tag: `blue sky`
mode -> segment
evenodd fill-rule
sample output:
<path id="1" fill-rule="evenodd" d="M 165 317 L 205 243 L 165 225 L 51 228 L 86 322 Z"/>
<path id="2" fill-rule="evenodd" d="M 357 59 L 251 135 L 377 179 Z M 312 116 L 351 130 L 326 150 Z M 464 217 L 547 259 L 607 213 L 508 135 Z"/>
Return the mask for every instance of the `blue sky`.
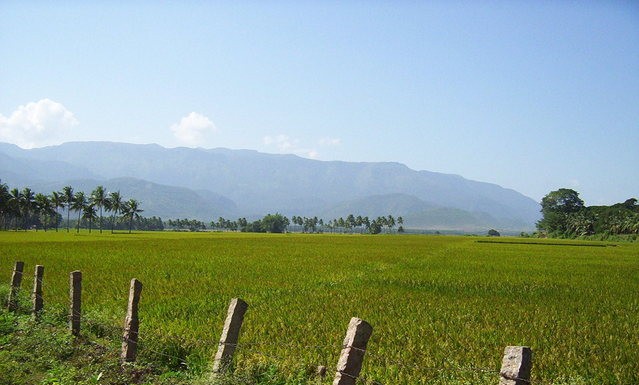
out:
<path id="1" fill-rule="evenodd" d="M 416 2 L 402 1 L 296 2 L 292 1 L 200 2 L 29 2 L 7 1 L 0 3 L 0 140 L 26 147 L 37 147 L 75 140 L 101 140 L 158 144 L 168 146 L 247 148 L 272 153 L 293 153 L 318 160 L 397 161 L 415 169 L 451 173 L 517 190 L 537 200 L 550 191 L 564 186 L 576 189 L 587 204 L 608 204 L 639 196 L 639 4 L 631 1 L 450 1 Z"/>

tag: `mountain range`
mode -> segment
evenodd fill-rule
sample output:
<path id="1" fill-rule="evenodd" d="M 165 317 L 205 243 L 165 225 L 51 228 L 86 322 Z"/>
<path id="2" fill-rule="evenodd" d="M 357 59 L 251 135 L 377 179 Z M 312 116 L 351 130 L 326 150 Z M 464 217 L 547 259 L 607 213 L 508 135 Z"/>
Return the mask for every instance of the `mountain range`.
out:
<path id="1" fill-rule="evenodd" d="M 386 215 L 403 216 L 406 228 L 476 231 L 492 228 L 511 230 L 530 230 L 540 216 L 538 203 L 516 191 L 493 184 L 469 180 L 457 175 L 413 170 L 402 164 L 390 162 L 352 162 L 311 160 L 292 155 L 267 154 L 249 150 L 185 148 L 167 148 L 154 144 L 145 145 L 107 142 L 71 142 L 60 145 L 26 150 L 8 143 L 0 143 L 0 179 L 12 187 L 28 186 L 39 192 L 50 192 L 68 185 L 88 193 L 100 183 L 109 191 L 119 190 L 125 197 L 134 197 L 142 202 L 143 214 L 160 216 L 165 219 L 189 217 L 209 221 L 218 217 L 233 218 L 241 216 L 253 218 L 276 212 L 286 215 L 317 216 L 328 220 L 350 214 L 371 216 Z"/>

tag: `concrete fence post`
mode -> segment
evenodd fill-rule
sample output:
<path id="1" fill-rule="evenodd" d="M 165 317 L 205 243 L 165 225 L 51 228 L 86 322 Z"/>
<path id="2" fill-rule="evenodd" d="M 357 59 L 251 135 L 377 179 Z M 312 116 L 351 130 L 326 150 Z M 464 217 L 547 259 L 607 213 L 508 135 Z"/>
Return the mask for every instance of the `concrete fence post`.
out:
<path id="1" fill-rule="evenodd" d="M 361 370 L 368 341 L 372 333 L 372 326 L 365 321 L 358 318 L 353 317 L 350 321 L 343 344 L 343 348 L 337 366 L 337 370 L 333 381 L 333 385 L 355 385 Z"/>
<path id="2" fill-rule="evenodd" d="M 43 309 L 43 292 L 42 288 L 43 284 L 44 265 L 36 265 L 34 275 L 34 282 L 32 296 L 32 302 L 33 306 L 32 309 L 32 315 L 36 321 L 40 319 L 40 316 Z"/>
<path id="3" fill-rule="evenodd" d="M 248 304 L 241 299 L 237 298 L 231 300 L 221 336 L 217 352 L 215 356 L 213 367 L 213 375 L 215 376 L 225 370 L 231 363 L 234 352 L 239 339 L 240 328 L 243 322 L 244 316 L 248 308 Z"/>
<path id="4" fill-rule="evenodd" d="M 500 373 L 500 385 L 529 385 L 532 365 L 532 351 L 529 347 L 521 346 L 507 346 L 504 351 Z"/>
<path id="5" fill-rule="evenodd" d="M 122 362 L 134 362 L 136 358 L 138 338 L 139 328 L 138 308 L 142 289 L 142 283 L 135 278 L 131 280 L 130 287 L 127 312 L 124 323 L 124 332 L 123 336 L 121 358 Z"/>
<path id="6" fill-rule="evenodd" d="M 12 274 L 11 285 L 9 295 L 7 301 L 7 308 L 9 311 L 13 311 L 17 310 L 18 306 L 18 293 L 19 293 L 22 280 L 24 266 L 24 262 L 15 262 L 15 266 Z"/>
<path id="7" fill-rule="evenodd" d="M 70 273 L 70 303 L 69 326 L 71 333 L 75 336 L 79 336 L 80 332 L 81 314 L 81 295 L 82 279 L 82 275 L 81 271 L 74 271 Z"/>

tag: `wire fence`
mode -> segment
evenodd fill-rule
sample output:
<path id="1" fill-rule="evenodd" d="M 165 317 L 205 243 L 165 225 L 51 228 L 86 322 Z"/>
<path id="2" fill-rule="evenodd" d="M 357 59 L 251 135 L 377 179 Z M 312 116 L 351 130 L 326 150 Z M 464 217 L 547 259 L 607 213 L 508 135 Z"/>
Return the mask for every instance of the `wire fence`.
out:
<path id="1" fill-rule="evenodd" d="M 122 326 L 118 326 L 109 321 L 91 317 L 89 313 L 75 312 L 71 309 L 67 316 L 70 324 L 72 317 L 79 317 L 83 329 L 94 335 L 95 341 L 91 340 L 88 335 L 83 334 L 86 342 L 114 355 L 120 355 L 122 347 L 117 344 L 129 343 L 135 345 L 140 353 L 146 356 L 160 357 L 186 370 L 191 369 L 192 363 L 188 359 L 188 354 L 182 355 L 173 354 L 158 349 L 153 345 L 144 342 L 143 333 Z M 335 356 L 342 349 L 349 348 L 361 351 L 362 355 L 366 354 L 366 368 L 371 369 L 393 366 L 402 370 L 404 374 L 409 373 L 414 378 L 426 378 L 425 373 L 434 372 L 449 374 L 454 373 L 461 375 L 469 372 L 489 375 L 496 379 L 500 377 L 500 370 L 494 368 L 475 366 L 461 366 L 445 358 L 445 365 L 437 366 L 425 366 L 421 364 L 408 362 L 404 359 L 394 358 L 374 352 L 369 349 L 360 349 L 355 347 L 335 344 L 317 345 L 307 345 L 291 342 L 276 344 L 281 349 L 294 351 L 313 350 L 335 352 Z M 245 359 L 252 357 L 260 357 L 272 363 L 278 363 L 290 361 L 291 357 L 275 354 L 264 347 L 271 347 L 273 343 L 250 341 L 238 343 L 219 342 L 218 345 L 230 345 Z M 369 385 L 384 385 L 380 380 L 365 374 L 355 376 L 332 364 L 313 362 L 303 362 L 304 356 L 297 355 L 295 359 L 304 366 L 308 368 L 324 368 L 323 374 L 318 371 L 313 373 L 309 370 L 308 376 L 315 376 L 320 382 L 328 379 L 332 373 L 338 373 L 351 378 L 354 382 Z M 15 311 L 25 313 L 32 312 L 34 308 L 27 308 L 25 294 L 22 290 L 22 298 L 17 298 L 20 293 L 20 288 L 8 290 L 14 295 L 17 307 Z M 226 380 L 236 383 L 254 383 L 241 369 L 236 371 L 224 374 Z M 509 379 L 519 381 L 517 384 L 550 385 L 552 383 L 538 379 L 534 380 L 527 378 L 514 377 Z M 42 303 L 44 299 L 42 295 L 35 291 L 30 295 L 33 302 L 37 299 Z M 39 278 L 34 278 L 34 283 L 43 284 L 43 280 Z M 416 357 L 420 355 L 416 352 L 409 352 L 409 356 Z M 252 373 L 253 378 L 266 373 Z M 43 309 L 40 314 L 47 314 Z"/>
<path id="2" fill-rule="evenodd" d="M 120 354 L 122 347 L 116 346 L 117 342 L 128 342 L 136 345 L 141 352 L 152 355 L 169 359 L 186 369 L 190 370 L 190 362 L 183 357 L 161 351 L 153 348 L 141 341 L 124 337 L 124 333 L 128 332 L 140 336 L 140 332 L 130 331 L 123 327 L 105 323 L 105 321 L 89 318 L 86 314 L 74 313 L 81 317 L 82 323 L 89 332 L 97 330 L 106 331 L 110 337 L 116 334 L 122 335 L 119 341 L 111 339 L 111 343 L 100 343 L 90 340 L 86 341 L 114 354 Z M 379 364 L 396 366 L 412 374 L 422 374 L 426 372 L 443 372 L 448 373 L 455 372 L 459 373 L 472 372 L 491 374 L 497 379 L 500 371 L 494 368 L 466 366 L 459 366 L 449 360 L 446 366 L 426 366 L 418 364 L 408 364 L 404 361 L 391 359 L 366 349 L 366 360 L 371 362 L 366 366 L 370 367 Z M 228 344 L 239 350 L 236 354 L 253 355 L 264 358 L 271 362 L 283 362 L 291 358 L 268 352 L 258 347 L 271 346 L 271 343 L 255 342 L 244 342 L 235 344 Z M 343 345 L 328 344 L 324 345 L 307 345 L 292 343 L 277 344 L 281 347 L 293 348 L 300 350 L 320 349 L 324 350 L 331 349 L 338 350 L 347 347 Z M 342 375 L 352 377 L 358 383 L 369 385 L 384 385 L 381 381 L 369 378 L 365 375 L 355 377 L 341 370 Z M 521 378 L 512 378 L 533 385 L 548 385 L 550 384 L 539 380 L 534 381 Z M 339 371 L 336 365 L 316 365 L 325 367 L 328 376 Z M 240 371 L 234 380 L 242 379 L 243 375 Z M 226 374 L 226 379 L 228 380 L 234 374 Z M 306 366 L 312 368 L 312 363 L 308 362 Z"/>

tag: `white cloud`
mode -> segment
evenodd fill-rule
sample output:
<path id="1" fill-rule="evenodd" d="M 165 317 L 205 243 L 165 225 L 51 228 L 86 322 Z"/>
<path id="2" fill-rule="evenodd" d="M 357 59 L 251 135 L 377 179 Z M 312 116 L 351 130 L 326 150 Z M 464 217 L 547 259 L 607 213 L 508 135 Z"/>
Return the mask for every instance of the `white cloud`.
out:
<path id="1" fill-rule="evenodd" d="M 319 144 L 322 146 L 337 146 L 341 145 L 341 139 L 337 138 L 325 137 L 319 140 Z"/>
<path id="2" fill-rule="evenodd" d="M 299 141 L 295 139 L 291 139 L 289 136 L 281 134 L 273 137 L 271 136 L 265 136 L 263 139 L 264 144 L 268 146 L 274 145 L 281 151 L 289 151 L 297 146 Z"/>
<path id="3" fill-rule="evenodd" d="M 56 144 L 60 144 L 68 131 L 79 123 L 72 113 L 64 105 L 46 98 L 36 102 L 32 102 L 19 106 L 8 118 L 0 113 L 0 141 L 13 143 L 23 148 L 31 148 Z"/>
<path id="4" fill-rule="evenodd" d="M 216 132 L 217 129 L 213 122 L 207 117 L 201 114 L 194 112 L 192 112 L 184 117 L 177 123 L 172 125 L 171 128 L 175 137 L 182 143 L 191 146 L 203 145 L 207 135 Z"/>
<path id="5" fill-rule="evenodd" d="M 275 146 L 280 152 L 293 154 L 309 158 L 314 159 L 319 157 L 319 153 L 315 150 L 302 147 L 299 144 L 299 140 L 290 137 L 286 135 L 281 134 L 274 136 L 265 136 L 263 139 L 263 143 L 267 146 Z"/>

